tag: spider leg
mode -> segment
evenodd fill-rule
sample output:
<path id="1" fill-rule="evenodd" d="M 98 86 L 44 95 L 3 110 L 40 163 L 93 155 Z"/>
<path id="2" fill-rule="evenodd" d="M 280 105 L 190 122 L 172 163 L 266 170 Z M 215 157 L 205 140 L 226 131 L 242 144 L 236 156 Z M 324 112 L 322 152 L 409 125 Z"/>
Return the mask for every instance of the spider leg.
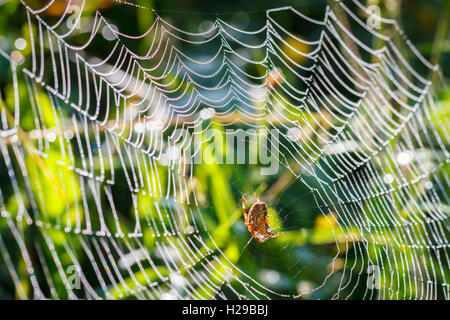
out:
<path id="1" fill-rule="evenodd" d="M 242 197 L 242 207 L 244 215 L 245 221 L 245 225 L 248 226 L 247 223 L 247 214 L 245 206 L 245 198 L 243 194 Z"/>
<path id="2" fill-rule="evenodd" d="M 267 209 L 268 213 L 265 218 L 265 224 L 268 225 L 269 225 L 269 217 L 272 213 L 273 212 L 269 209 Z"/>
<path id="3" fill-rule="evenodd" d="M 259 201 L 259 198 L 257 193 L 255 191 L 255 196 L 257 201 Z"/>

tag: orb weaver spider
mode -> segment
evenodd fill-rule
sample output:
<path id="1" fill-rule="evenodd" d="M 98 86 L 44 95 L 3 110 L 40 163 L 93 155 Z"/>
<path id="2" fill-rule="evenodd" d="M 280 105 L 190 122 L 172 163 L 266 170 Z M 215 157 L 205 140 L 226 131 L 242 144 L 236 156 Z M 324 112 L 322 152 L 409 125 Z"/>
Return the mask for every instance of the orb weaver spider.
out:
<path id="1" fill-rule="evenodd" d="M 269 239 L 279 236 L 279 234 L 274 234 L 271 227 L 269 223 L 268 211 L 266 203 L 260 201 L 256 193 L 256 202 L 253 203 L 249 210 L 248 215 L 245 206 L 245 198 L 242 194 L 242 207 L 244 215 L 245 220 L 245 224 L 248 228 L 248 230 L 256 240 L 262 243 Z"/>

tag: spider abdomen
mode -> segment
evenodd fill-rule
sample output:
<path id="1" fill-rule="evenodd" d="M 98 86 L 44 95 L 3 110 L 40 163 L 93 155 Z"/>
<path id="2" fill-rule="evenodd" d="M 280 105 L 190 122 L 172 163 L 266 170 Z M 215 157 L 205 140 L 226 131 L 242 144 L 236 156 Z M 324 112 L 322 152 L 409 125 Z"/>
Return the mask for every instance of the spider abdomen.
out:
<path id="1" fill-rule="evenodd" d="M 277 234 L 273 234 L 272 229 L 269 224 L 268 217 L 268 212 L 267 207 L 265 203 L 260 201 L 256 201 L 251 207 L 247 216 L 246 223 L 249 231 L 255 239 L 259 241 L 259 242 L 263 242 L 269 239 L 277 236 Z"/>

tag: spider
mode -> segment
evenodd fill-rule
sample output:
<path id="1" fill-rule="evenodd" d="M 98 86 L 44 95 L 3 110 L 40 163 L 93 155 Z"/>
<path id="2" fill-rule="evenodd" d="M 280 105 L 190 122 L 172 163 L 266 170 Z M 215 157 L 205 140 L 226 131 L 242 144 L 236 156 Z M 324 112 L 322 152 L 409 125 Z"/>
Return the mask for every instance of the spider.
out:
<path id="1" fill-rule="evenodd" d="M 259 200 L 258 195 L 256 195 L 256 202 L 253 203 L 248 213 L 248 215 L 245 206 L 245 198 L 242 194 L 242 207 L 244 215 L 245 220 L 245 224 L 248 228 L 249 231 L 256 240 L 262 243 L 271 238 L 279 236 L 279 234 L 274 234 L 271 227 L 269 223 L 267 205 L 263 202 Z"/>

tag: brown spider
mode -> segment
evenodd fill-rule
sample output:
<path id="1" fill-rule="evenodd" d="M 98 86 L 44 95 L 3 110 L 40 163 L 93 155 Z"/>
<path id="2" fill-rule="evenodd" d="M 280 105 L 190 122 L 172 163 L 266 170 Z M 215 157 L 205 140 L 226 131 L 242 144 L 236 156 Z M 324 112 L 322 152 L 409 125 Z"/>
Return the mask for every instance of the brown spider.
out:
<path id="1" fill-rule="evenodd" d="M 248 228 L 249 231 L 256 240 L 262 243 L 271 238 L 279 236 L 279 234 L 274 234 L 271 227 L 269 223 L 267 205 L 263 202 L 259 200 L 257 194 L 256 197 L 257 201 L 253 203 L 250 209 L 248 215 L 245 208 L 245 198 L 242 194 L 242 207 L 244 215 L 245 220 L 245 224 Z"/>

